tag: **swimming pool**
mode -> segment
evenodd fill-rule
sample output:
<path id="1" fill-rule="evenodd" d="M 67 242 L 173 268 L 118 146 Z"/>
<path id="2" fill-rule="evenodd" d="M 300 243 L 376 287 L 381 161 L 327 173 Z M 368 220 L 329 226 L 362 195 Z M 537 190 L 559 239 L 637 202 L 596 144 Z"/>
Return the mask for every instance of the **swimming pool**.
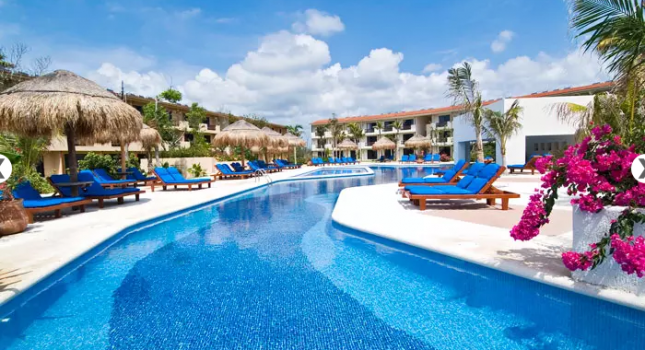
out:
<path id="1" fill-rule="evenodd" d="M 636 349 L 645 344 L 645 313 L 534 282 L 455 259 L 379 239 L 331 224 L 330 215 L 339 192 L 346 187 L 398 181 L 403 176 L 422 176 L 431 170 L 422 168 L 375 167 L 376 176 L 344 179 L 281 182 L 136 230 L 66 276 L 0 320 L 0 349 L 439 349 Z"/>
<path id="2" fill-rule="evenodd" d="M 368 175 L 372 175 L 375 173 L 367 167 L 363 166 L 347 166 L 345 167 L 327 167 L 319 168 L 315 170 L 298 175 L 295 177 L 315 177 L 338 176 L 349 176 Z"/>

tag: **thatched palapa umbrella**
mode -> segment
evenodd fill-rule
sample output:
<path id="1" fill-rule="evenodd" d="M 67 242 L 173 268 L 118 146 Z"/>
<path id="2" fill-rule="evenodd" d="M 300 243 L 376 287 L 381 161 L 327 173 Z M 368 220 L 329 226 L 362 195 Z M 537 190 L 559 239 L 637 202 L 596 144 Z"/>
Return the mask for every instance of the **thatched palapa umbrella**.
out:
<path id="1" fill-rule="evenodd" d="M 389 149 L 396 149 L 396 143 L 388 138 L 383 136 L 372 145 L 372 149 L 377 151 Z"/>
<path id="2" fill-rule="evenodd" d="M 358 145 L 356 143 L 349 139 L 346 139 L 338 145 L 337 148 L 343 151 L 347 150 L 349 151 L 358 149 Z"/>
<path id="3" fill-rule="evenodd" d="M 269 161 L 268 156 L 269 153 L 279 153 L 280 149 L 289 145 L 289 140 L 278 132 L 266 126 L 261 129 L 269 138 L 269 143 L 265 149 L 265 159 L 267 162 Z"/>
<path id="4" fill-rule="evenodd" d="M 414 136 L 407 140 L 404 144 L 406 148 L 420 149 L 424 148 L 428 148 L 432 146 L 432 143 L 430 139 L 426 137 L 422 136 L 418 134 L 415 134 Z"/>
<path id="5" fill-rule="evenodd" d="M 154 148 L 155 150 L 155 160 L 158 167 L 160 162 L 159 157 L 159 151 L 158 147 L 163 141 L 161 136 L 157 130 L 145 124 L 144 123 L 140 133 L 140 140 L 144 149 L 148 151 Z M 151 163 L 150 154 L 148 156 L 148 167 L 150 171 L 152 161 Z"/>
<path id="6" fill-rule="evenodd" d="M 77 140 L 89 140 L 106 133 L 126 139 L 137 139 L 142 125 L 142 116 L 137 110 L 122 101 L 113 94 L 95 83 L 68 71 L 58 70 L 54 72 L 22 82 L 0 93 L 0 129 L 29 137 L 51 136 L 64 133 L 67 139 L 70 177 L 72 181 L 77 181 L 78 169 L 75 144 Z M 73 196 L 78 194 L 78 188 L 72 187 Z"/>
<path id="7" fill-rule="evenodd" d="M 241 147 L 242 151 L 242 166 L 244 166 L 244 155 L 245 149 L 252 148 L 253 146 L 264 147 L 269 141 L 269 137 L 257 127 L 242 119 L 241 119 L 225 128 L 214 138 L 213 143 L 217 146 L 224 146 Z"/>
<path id="8" fill-rule="evenodd" d="M 302 147 L 306 146 L 306 141 L 297 136 L 294 135 L 289 132 L 288 132 L 283 136 L 287 138 L 289 145 L 289 147 L 292 147 L 294 151 L 294 163 L 297 163 L 296 156 L 296 151 L 297 147 Z"/>

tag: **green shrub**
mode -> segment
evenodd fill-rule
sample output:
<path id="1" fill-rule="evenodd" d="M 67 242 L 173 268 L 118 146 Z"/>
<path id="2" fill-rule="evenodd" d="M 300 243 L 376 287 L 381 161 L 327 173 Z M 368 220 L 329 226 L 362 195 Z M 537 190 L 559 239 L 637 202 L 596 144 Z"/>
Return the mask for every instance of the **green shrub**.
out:
<path id="1" fill-rule="evenodd" d="M 196 178 L 206 176 L 207 174 L 205 170 L 200 166 L 202 165 L 198 163 L 194 163 L 191 168 L 187 169 L 188 173 L 189 173 L 194 177 Z"/>
<path id="2" fill-rule="evenodd" d="M 53 193 L 54 189 L 44 177 L 34 169 L 30 167 L 26 167 L 23 163 L 17 163 L 13 165 L 12 173 L 7 182 L 8 187 L 11 189 L 15 188 L 18 184 L 25 181 L 29 181 L 34 189 L 35 189 L 40 193 Z"/>
<path id="3" fill-rule="evenodd" d="M 108 173 L 112 175 L 116 172 L 117 165 L 117 161 L 109 155 L 102 155 L 91 152 L 86 154 L 84 158 L 78 162 L 79 168 L 82 170 L 106 169 Z"/>

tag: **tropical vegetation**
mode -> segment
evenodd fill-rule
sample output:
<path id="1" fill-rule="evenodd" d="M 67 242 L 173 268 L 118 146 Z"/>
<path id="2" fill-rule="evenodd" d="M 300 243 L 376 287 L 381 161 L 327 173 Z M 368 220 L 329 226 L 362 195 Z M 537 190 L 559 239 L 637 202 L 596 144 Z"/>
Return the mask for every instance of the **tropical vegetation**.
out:
<path id="1" fill-rule="evenodd" d="M 12 163 L 12 173 L 10 177 L 7 181 L 10 189 L 15 185 L 24 181 L 29 181 L 35 189 L 42 193 L 52 193 L 53 189 L 42 175 L 37 170 L 37 166 L 42 160 L 43 154 L 46 150 L 50 142 L 49 138 L 40 137 L 34 138 L 24 137 L 8 133 L 2 133 L 0 136 L 0 153 L 6 156 Z"/>
<path id="2" fill-rule="evenodd" d="M 478 161 L 484 162 L 483 143 L 482 135 L 485 110 L 478 82 L 473 78 L 471 65 L 466 61 L 460 67 L 448 69 L 448 96 L 452 98 L 455 105 L 459 105 L 463 107 L 465 112 L 465 116 L 474 128 L 476 137 L 475 150 Z"/>
<path id="3" fill-rule="evenodd" d="M 571 0 L 571 24 L 577 38 L 584 40 L 583 47 L 598 54 L 606 63 L 610 73 L 615 77 L 616 87 L 611 94 L 595 96 L 594 100 L 587 106 L 569 104 L 557 106 L 561 117 L 577 125 L 579 143 L 568 148 L 560 159 L 545 156 L 536 162 L 539 171 L 543 173 L 541 190 L 532 195 L 519 223 L 511 230 L 511 237 L 520 240 L 528 240 L 538 235 L 540 228 L 548 222 L 548 218 L 558 197 L 558 189 L 566 187 L 568 195 L 577 195 L 571 202 L 584 212 L 598 213 L 608 206 L 620 206 L 625 208 L 598 242 L 591 243 L 588 250 L 583 252 L 569 251 L 562 255 L 563 264 L 571 270 L 585 270 L 594 269 L 610 257 L 628 274 L 645 275 L 645 239 L 640 232 L 635 238 L 634 225 L 645 223 L 645 215 L 639 209 L 645 207 L 645 184 L 637 181 L 631 174 L 631 164 L 639 155 L 645 153 L 645 107 L 642 101 L 645 96 L 643 68 L 645 49 L 645 34 L 644 5 L 642 1 L 628 0 Z"/>
<path id="4" fill-rule="evenodd" d="M 522 126 L 520 122 L 520 115 L 523 110 L 523 107 L 519 106 L 519 101 L 515 100 L 506 112 L 493 111 L 489 109 L 485 110 L 484 117 L 485 122 L 483 126 L 484 130 L 491 136 L 496 138 L 500 143 L 500 149 L 502 156 L 502 165 L 507 166 L 506 155 L 506 147 L 508 139 L 519 131 Z"/>

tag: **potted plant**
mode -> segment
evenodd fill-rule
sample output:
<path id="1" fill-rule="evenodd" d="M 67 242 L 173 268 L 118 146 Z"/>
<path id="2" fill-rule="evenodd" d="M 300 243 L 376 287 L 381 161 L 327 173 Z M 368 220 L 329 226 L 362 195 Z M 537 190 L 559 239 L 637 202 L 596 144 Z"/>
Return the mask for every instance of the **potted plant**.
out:
<path id="1" fill-rule="evenodd" d="M 560 159 L 554 160 L 553 156 L 541 157 L 535 165 L 543 175 L 541 188 L 531 197 L 519 223 L 511 231 L 511 236 L 517 240 L 529 240 L 538 235 L 541 227 L 549 222 L 548 218 L 558 197 L 558 189 L 565 188 L 568 194 L 573 196 L 573 250 L 561 254 L 565 266 L 572 271 L 575 279 L 634 292 L 645 290 L 645 280 L 638 280 L 645 275 L 645 238 L 643 234 L 645 227 L 645 183 L 640 183 L 631 175 L 631 164 L 638 156 L 635 145 L 628 146 L 622 143 L 620 136 L 613 134 L 611 126 L 595 126 L 589 135 L 579 143 L 568 148 Z"/>

